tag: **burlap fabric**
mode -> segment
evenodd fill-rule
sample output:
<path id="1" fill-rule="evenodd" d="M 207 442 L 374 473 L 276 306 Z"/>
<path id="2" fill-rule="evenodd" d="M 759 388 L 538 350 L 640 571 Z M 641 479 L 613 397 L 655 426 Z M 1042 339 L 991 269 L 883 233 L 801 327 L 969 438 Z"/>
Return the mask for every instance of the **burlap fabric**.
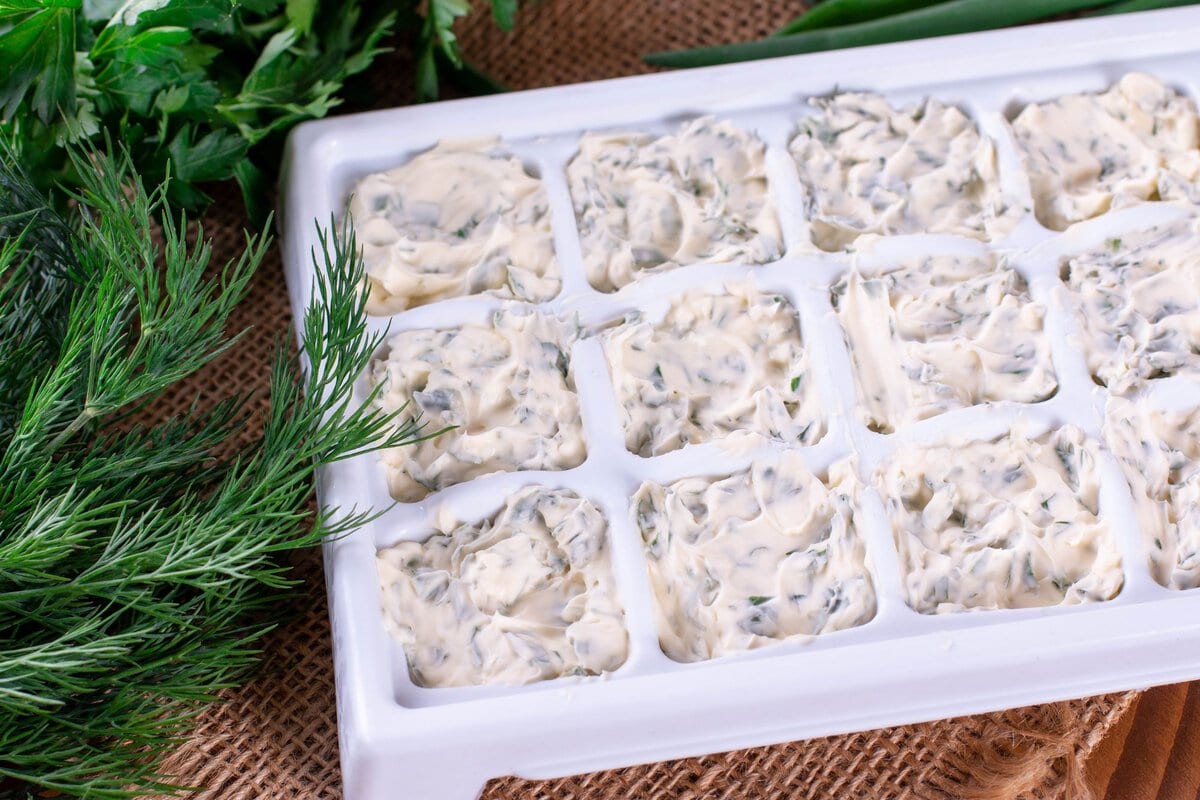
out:
<path id="1" fill-rule="evenodd" d="M 508 778 L 492 781 L 483 795 L 490 800 L 562 800 L 790 798 L 1051 798 L 1086 795 L 1080 777 L 1082 761 L 1135 695 L 1120 694 L 941 722 L 909 726 L 539 782 Z M 319 554 L 311 551 L 295 555 L 296 575 L 303 579 L 298 618 L 268 638 L 263 672 L 251 685 L 224 694 L 225 702 L 200 716 L 193 734 L 166 764 L 181 782 L 204 787 L 193 796 L 225 800 L 334 800 L 341 797 L 329 628 Z M 646 71 L 638 56 L 646 51 L 761 36 L 799 10 L 799 3 L 756 1 L 744 3 L 622 0 L 549 0 L 522 6 L 517 33 L 507 36 L 494 29 L 486 13 L 477 14 L 460 29 L 463 49 L 474 64 L 515 89 L 596 79 Z M 255 329 L 230 355 L 177 393 L 178 404 L 239 389 L 255 389 L 260 405 L 266 402 L 267 368 L 273 343 L 289 323 L 278 253 L 273 253 L 258 275 L 249 298 L 233 322 Z M 405 101 L 412 73 L 402 53 L 382 59 L 360 86 L 358 104 L 384 106 Z M 242 214 L 232 197 L 221 197 L 206 225 L 220 256 L 232 256 L 241 245 Z"/>

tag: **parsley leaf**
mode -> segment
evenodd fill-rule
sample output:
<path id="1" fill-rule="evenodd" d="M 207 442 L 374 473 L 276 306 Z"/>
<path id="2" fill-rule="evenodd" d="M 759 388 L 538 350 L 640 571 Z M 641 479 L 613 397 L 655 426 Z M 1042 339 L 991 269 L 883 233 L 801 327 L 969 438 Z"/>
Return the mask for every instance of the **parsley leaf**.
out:
<path id="1" fill-rule="evenodd" d="M 317 0 L 286 0 L 286 14 L 294 29 L 301 35 L 308 33 L 312 26 L 317 7 Z"/>
<path id="2" fill-rule="evenodd" d="M 0 0 L 0 70 L 8 76 L 0 90 L 0 113 L 13 124 L 20 155 L 43 192 L 64 179 L 69 187 L 78 179 L 62 147 L 106 135 L 124 144 L 139 174 L 155 183 L 170 175 L 169 200 L 177 208 L 196 212 L 210 201 L 203 183 L 236 179 L 261 224 L 287 130 L 302 121 L 326 116 L 339 106 L 347 81 L 367 68 L 385 49 L 381 42 L 401 24 L 416 38 L 416 82 L 420 99 L 435 99 L 439 90 L 439 69 L 452 71 L 470 91 L 496 91 L 495 82 L 465 64 L 452 26 L 472 10 L 468 0 L 433 0 L 395 4 L 373 0 L 165 0 L 122 4 L 111 0 Z M 512 28 L 517 0 L 493 0 L 492 15 L 504 29 Z"/>
<path id="3" fill-rule="evenodd" d="M 235 166 L 244 158 L 249 144 L 234 132 L 217 130 L 199 137 L 195 128 L 189 126 L 180 130 L 168 146 L 174 177 L 181 185 L 169 185 L 169 196 L 182 206 L 194 206 L 206 199 L 193 184 L 221 180 L 233 177 Z"/>
<path id="4" fill-rule="evenodd" d="M 76 15 L 81 6 L 81 0 L 1 0 L 0 5 L 0 30 L 8 28 L 0 39 L 0 72 L 6 77 L 0 89 L 0 115 L 11 119 L 27 92 L 32 88 L 31 109 L 44 122 L 51 121 L 58 113 L 74 114 L 76 102 L 74 70 L 76 42 Z"/>
<path id="5" fill-rule="evenodd" d="M 506 32 L 510 32 L 514 29 L 516 12 L 517 12 L 518 4 L 517 0 L 493 0 L 492 6 L 493 18 L 497 26 L 502 30 Z"/>

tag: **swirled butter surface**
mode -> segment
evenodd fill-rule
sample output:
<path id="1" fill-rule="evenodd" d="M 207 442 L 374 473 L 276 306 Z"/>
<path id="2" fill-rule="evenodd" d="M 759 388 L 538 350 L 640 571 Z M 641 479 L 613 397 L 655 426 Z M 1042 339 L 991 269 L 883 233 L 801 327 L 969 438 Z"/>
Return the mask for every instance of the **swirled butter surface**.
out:
<path id="1" fill-rule="evenodd" d="M 567 171 L 580 236 L 584 266 L 591 285 L 603 292 L 615 291 L 643 275 L 693 263 L 741 260 L 758 264 L 781 256 L 782 241 L 777 216 L 768 191 L 762 141 L 728 123 L 703 117 L 683 125 L 678 134 L 657 137 L 642 133 L 601 133 L 584 135 Z"/>
<path id="2" fill-rule="evenodd" d="M 613 671 L 625 662 L 628 648 L 624 610 L 618 598 L 611 570 L 605 519 L 593 503 L 568 490 L 529 486 L 510 496 L 496 515 L 477 523 L 449 524 L 421 542 L 406 541 L 378 551 L 377 558 L 386 626 L 404 647 L 412 679 L 420 686 L 441 687 L 480 684 L 521 684 L 568 675 L 593 675 Z"/>
<path id="3" fill-rule="evenodd" d="M 1048 339 L 1043 330 L 1044 306 L 1031 300 L 1025 280 L 991 255 L 974 256 L 933 256 L 870 276 L 853 271 L 833 286 L 832 299 L 845 335 L 857 382 L 860 418 L 873 429 L 886 432 L 947 411 L 991 401 L 1037 402 L 1051 396 L 1057 388 Z"/>
<path id="4" fill-rule="evenodd" d="M 666 486 L 645 482 L 633 497 L 634 519 L 643 539 L 662 650 L 675 661 L 692 662 L 774 643 L 792 637 L 819 634 L 864 624 L 875 615 L 875 593 L 865 565 L 865 550 L 854 524 L 852 508 L 856 479 L 847 461 L 834 466 L 826 483 L 811 473 L 796 453 L 788 452 L 774 464 L 757 463 L 746 471 L 722 479 L 688 478 Z"/>
<path id="5" fill-rule="evenodd" d="M 1001 190 L 994 145 L 962 111 L 933 99 L 905 109 L 894 109 L 885 98 L 874 94 L 848 93 L 810 100 L 821 113 L 802 120 L 790 147 L 806 192 L 806 212 L 814 245 L 826 251 L 842 250 L 863 234 L 879 235 L 929 233 L 956 234 L 982 240 L 1002 238 L 1022 216 L 1021 204 Z"/>
<path id="6" fill-rule="evenodd" d="M 497 311 L 489 325 L 465 325 L 458 329 L 405 331 L 390 337 L 385 353 L 373 360 L 369 369 L 370 385 L 383 385 L 374 403 L 388 413 L 402 408 L 409 399 L 422 417 L 427 433 L 450 428 L 434 438 L 385 451 L 381 458 L 393 498 L 415 502 L 429 493 L 491 472 L 518 470 L 557 470 L 575 467 L 585 459 L 586 451 L 568 352 L 575 334 L 555 319 L 534 312 Z"/>
<path id="7" fill-rule="evenodd" d="M 1078 326 L 1076 340 L 1084 354 L 1092 376 L 1115 393 L 1129 393 L 1157 378 L 1179 374 L 1200 377 L 1200 219 L 1191 219 L 1110 239 L 1102 247 L 1068 260 L 1063 269 L 1068 304 L 1074 308 Z"/>
<path id="8" fill-rule="evenodd" d="M 545 301 L 558 293 L 561 283 L 553 246 L 548 201 L 542 182 L 528 173 L 519 159 L 500 150 L 498 140 L 447 140 L 394 169 L 366 176 L 354 187 L 349 212 L 362 251 L 370 289 L 369 312 L 384 315 L 446 298 L 485 292 L 528 301 Z"/>
<path id="9" fill-rule="evenodd" d="M 1129 401 L 1122 398 L 1109 398 L 1104 431 L 1107 444 L 1116 457 L 1131 488 L 1138 521 L 1154 578 L 1168 588 L 1185 589 L 1200 587 L 1200 409 L 1176 410 L 1156 410 L 1143 399 Z"/>
<path id="10" fill-rule="evenodd" d="M 758 293 L 748 285 L 733 285 L 718 295 L 692 291 L 676 299 L 661 322 L 652 323 L 635 314 L 604 334 L 603 345 L 621 411 L 627 449 L 645 457 L 675 450 L 688 443 L 710 441 L 742 431 L 794 444 L 809 444 L 820 438 L 823 428 L 806 352 L 802 345 L 795 310 L 783 296 Z"/>
<path id="11" fill-rule="evenodd" d="M 886 504 L 901 561 L 904 589 L 911 607 L 923 613 L 940 613 L 980 608 L 1016 608 L 1066 604 L 1111 599 L 1124 584 L 1120 558 L 1107 525 L 1097 517 L 1099 482 L 1095 445 L 1073 426 L 1066 426 L 1032 439 L 1020 427 L 992 442 L 957 441 L 942 445 L 904 447 L 881 466 L 874 477 Z"/>
<path id="12" fill-rule="evenodd" d="M 1143 200 L 1200 201 L 1200 123 L 1193 103 L 1151 75 L 1130 72 L 1106 92 L 1073 94 L 1025 107 L 1011 125 L 1030 178 L 1035 214 L 1043 226 L 1061 231 L 1071 224 Z"/>

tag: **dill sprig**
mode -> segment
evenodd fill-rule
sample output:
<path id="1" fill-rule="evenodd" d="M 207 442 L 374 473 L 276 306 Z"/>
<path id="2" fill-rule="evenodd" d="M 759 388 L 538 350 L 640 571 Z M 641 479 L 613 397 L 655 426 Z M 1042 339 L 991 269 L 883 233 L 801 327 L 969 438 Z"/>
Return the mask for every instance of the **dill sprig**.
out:
<path id="1" fill-rule="evenodd" d="M 135 413 L 227 350 L 243 334 L 227 335 L 226 325 L 269 245 L 263 236 L 249 237 L 241 258 L 217 268 L 203 234 L 189 244 L 187 221 L 169 212 L 166 183 L 147 191 L 124 154 L 72 153 L 73 168 L 81 180 L 66 218 L 33 189 L 9 153 L 0 153 L 0 777 L 90 798 L 117 798 L 173 788 L 158 766 L 200 707 L 245 677 L 257 660 L 256 641 L 278 620 L 278 599 L 292 584 L 280 552 L 346 533 L 370 519 L 370 510 L 307 510 L 314 471 L 321 464 L 412 441 L 420 433 L 418 420 L 380 413 L 350 400 L 350 389 L 381 340 L 366 333 L 362 269 L 352 234 L 329 234 L 313 257 L 322 261 L 298 354 L 280 342 L 270 375 L 270 402 L 260 433 L 252 436 L 245 397 L 237 396 L 147 425 Z"/>

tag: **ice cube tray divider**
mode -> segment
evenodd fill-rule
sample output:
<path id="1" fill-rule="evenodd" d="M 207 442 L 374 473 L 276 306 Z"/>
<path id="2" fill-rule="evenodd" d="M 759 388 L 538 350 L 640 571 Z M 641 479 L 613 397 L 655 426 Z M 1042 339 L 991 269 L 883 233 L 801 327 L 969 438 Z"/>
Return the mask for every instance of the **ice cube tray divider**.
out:
<path id="1" fill-rule="evenodd" d="M 1120 545 L 1126 583 L 1115 600 L 1083 606 L 921 615 L 905 603 L 897 548 L 872 473 L 892 452 L 953 437 L 994 438 L 1022 420 L 1031 436 L 1070 422 L 1098 441 L 1105 398 L 1070 339 L 1074 325 L 1058 275 L 1061 259 L 1125 232 L 1183 216 L 1182 209 L 1152 203 L 1113 213 L 1055 234 L 1027 215 L 1011 234 L 990 246 L 950 236 L 897 236 L 864 243 L 849 255 L 805 248 L 804 195 L 788 146 L 808 97 L 836 89 L 881 91 L 897 106 L 932 96 L 963 108 L 996 143 L 1001 185 L 1028 205 L 1029 188 L 1004 119 L 1022 104 L 1073 91 L 1103 90 L 1130 69 L 1149 70 L 1195 99 L 1200 11 L 1180 10 L 1084 21 L 592 84 L 358 115 L 302 125 L 289 140 L 283 195 L 283 248 L 291 304 L 302 315 L 310 294 L 315 226 L 339 215 L 351 186 L 363 174 L 399 163 L 442 138 L 495 134 L 542 179 L 548 195 L 564 290 L 540 309 L 595 330 L 634 309 L 659 320 L 675 296 L 747 281 L 763 292 L 783 295 L 794 307 L 826 420 L 826 435 L 798 452 L 815 473 L 853 453 L 864 489 L 856 518 L 877 596 L 877 616 L 859 627 L 691 665 L 673 662 L 658 648 L 653 601 L 629 498 L 644 479 L 666 484 L 691 475 L 722 477 L 783 454 L 780 444 L 695 444 L 649 459 L 627 452 L 601 342 L 587 337 L 573 345 L 571 359 L 588 450 L 586 461 L 569 471 L 499 473 L 447 488 L 420 502 L 392 505 L 374 457 L 366 456 L 321 469 L 318 490 L 324 504 L 388 509 L 363 531 L 324 545 L 333 629 L 344 783 L 348 800 L 472 798 L 488 777 L 513 774 L 537 778 L 973 712 L 1200 676 L 1200 591 L 1169 591 L 1151 578 L 1128 487 L 1110 453 L 1102 452 L 1100 510 Z M 567 487 L 596 502 L 607 517 L 613 567 L 630 634 L 629 660 L 609 677 L 560 679 L 534 685 L 428 689 L 412 685 L 401 648 L 383 628 L 374 559 L 377 548 L 429 534 L 443 506 L 467 522 L 491 515 L 516 488 L 532 484 Z M 1037 404 L 1000 403 L 955 410 L 884 435 L 869 430 L 858 417 L 850 360 L 828 289 L 854 263 L 866 272 L 919 254 L 986 252 L 1003 252 L 1046 310 L 1045 328 L 1060 388 Z M 612 294 L 597 293 L 586 281 L 565 170 L 584 130 L 675 131 L 681 120 L 710 113 L 760 135 L 786 253 L 767 265 L 701 264 L 646 277 Z M 373 333 L 482 323 L 498 309 L 522 304 L 478 295 L 442 301 L 369 322 Z M 1200 385 L 1184 379 L 1166 379 L 1148 392 L 1155 404 L 1200 405 Z"/>

